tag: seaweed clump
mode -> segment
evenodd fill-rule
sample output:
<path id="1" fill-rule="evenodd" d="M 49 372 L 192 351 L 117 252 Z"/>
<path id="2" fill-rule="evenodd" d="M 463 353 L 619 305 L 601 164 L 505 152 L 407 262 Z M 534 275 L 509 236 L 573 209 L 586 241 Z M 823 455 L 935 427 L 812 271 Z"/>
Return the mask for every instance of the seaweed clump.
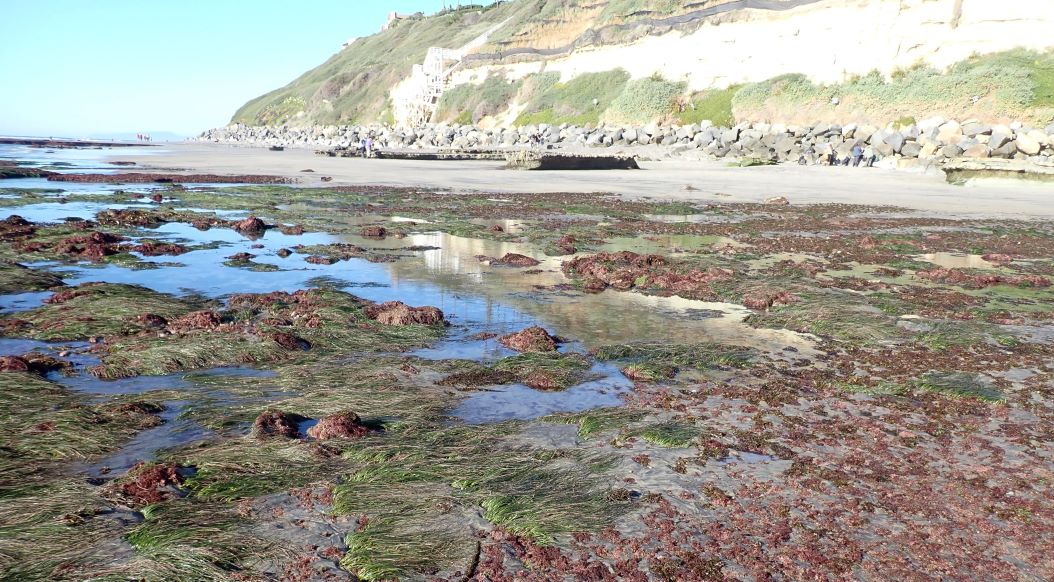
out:
<path id="1" fill-rule="evenodd" d="M 511 349 L 521 352 L 555 352 L 560 339 L 548 333 L 545 329 L 538 326 L 532 326 L 532 327 L 510 334 L 500 337 L 498 341 L 503 345 Z"/>

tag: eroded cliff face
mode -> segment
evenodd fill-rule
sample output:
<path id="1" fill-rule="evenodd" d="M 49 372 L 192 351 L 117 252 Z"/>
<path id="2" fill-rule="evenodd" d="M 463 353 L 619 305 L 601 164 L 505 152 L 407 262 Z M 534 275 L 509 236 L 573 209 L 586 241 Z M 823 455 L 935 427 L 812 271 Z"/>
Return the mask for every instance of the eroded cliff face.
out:
<path id="1" fill-rule="evenodd" d="M 582 31 L 574 40 L 555 47 L 552 38 L 566 40 L 568 25 L 555 19 L 551 27 L 562 34 L 553 36 L 540 26 L 534 33 L 551 41 L 536 49 L 526 46 L 522 34 L 502 53 L 492 45 L 477 49 L 450 75 L 450 86 L 480 82 L 495 74 L 513 81 L 541 71 L 560 73 L 562 82 L 586 73 L 625 69 L 636 79 L 658 74 L 669 80 L 684 82 L 689 92 L 764 80 L 791 73 L 803 74 L 815 83 L 836 83 L 877 70 L 885 76 L 922 64 L 944 69 L 975 54 L 987 54 L 1020 47 L 1042 51 L 1054 46 L 1054 2 L 1047 0 L 740 0 L 716 4 L 698 3 L 699 9 Z M 882 121 L 876 118 L 894 113 L 868 103 L 862 110 L 837 111 L 814 107 L 790 108 L 763 106 L 736 115 L 790 123 L 815 121 L 852 114 L 854 120 Z M 950 111 L 918 111 L 919 117 L 932 114 L 958 115 L 985 114 L 985 106 L 970 108 L 972 95 L 959 96 L 965 105 Z M 513 102 L 511 114 L 492 116 L 490 124 L 511 124 L 517 104 Z M 991 121 L 1005 121 L 1009 113 L 993 110 Z M 604 44 L 610 38 L 634 39 L 621 44 Z M 401 99 L 398 85 L 392 96 Z"/>

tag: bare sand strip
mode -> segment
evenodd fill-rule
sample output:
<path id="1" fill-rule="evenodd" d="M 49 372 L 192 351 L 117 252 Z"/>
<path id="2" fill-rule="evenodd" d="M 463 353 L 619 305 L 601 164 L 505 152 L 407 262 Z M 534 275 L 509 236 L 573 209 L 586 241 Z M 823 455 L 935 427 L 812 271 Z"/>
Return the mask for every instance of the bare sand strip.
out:
<path id="1" fill-rule="evenodd" d="M 988 181 L 966 186 L 946 184 L 942 173 L 847 167 L 806 167 L 791 165 L 745 168 L 729 168 L 726 162 L 704 161 L 641 162 L 641 171 L 562 171 L 528 172 L 503 170 L 500 163 L 483 161 L 419 161 L 321 157 L 309 149 L 292 148 L 276 153 L 263 148 L 189 143 L 169 144 L 140 159 L 139 171 L 232 174 L 262 173 L 296 178 L 306 186 L 378 185 L 500 192 L 610 192 L 630 199 L 685 200 L 704 202 L 759 202 L 774 196 L 786 196 L 793 204 L 836 203 L 897 206 L 950 217 L 1054 218 L 1054 184 L 1008 181 Z M 332 177 L 332 182 L 321 182 L 322 176 Z"/>

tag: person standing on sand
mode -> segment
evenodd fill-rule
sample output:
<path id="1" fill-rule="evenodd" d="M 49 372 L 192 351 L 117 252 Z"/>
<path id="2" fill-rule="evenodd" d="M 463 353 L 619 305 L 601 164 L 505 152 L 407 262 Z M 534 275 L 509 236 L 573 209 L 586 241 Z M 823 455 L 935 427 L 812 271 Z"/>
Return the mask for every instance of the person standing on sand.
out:
<path id="1" fill-rule="evenodd" d="M 365 141 L 365 158 L 372 158 L 373 156 L 374 143 L 374 139 L 372 135 L 369 135 Z"/>
<path id="2" fill-rule="evenodd" d="M 821 151 L 822 155 L 822 159 L 826 160 L 828 166 L 835 166 L 835 154 L 834 149 L 831 143 L 827 141 L 824 145 Z"/>
<path id="3" fill-rule="evenodd" d="M 866 167 L 873 167 L 874 162 L 876 157 L 874 148 L 869 144 L 863 151 L 863 159 L 864 157 Z"/>
<path id="4" fill-rule="evenodd" d="M 864 156 L 864 152 L 862 147 L 860 145 L 858 141 L 852 148 L 852 163 L 853 167 L 858 167 Z"/>

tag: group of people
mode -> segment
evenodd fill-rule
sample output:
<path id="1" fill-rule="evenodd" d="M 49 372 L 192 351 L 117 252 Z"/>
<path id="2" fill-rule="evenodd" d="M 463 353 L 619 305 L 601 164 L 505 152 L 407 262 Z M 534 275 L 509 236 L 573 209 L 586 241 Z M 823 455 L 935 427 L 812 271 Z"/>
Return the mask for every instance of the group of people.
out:
<path id="1" fill-rule="evenodd" d="M 854 144 L 849 154 L 843 158 L 839 158 L 837 151 L 831 143 L 825 143 L 820 150 L 818 159 L 816 149 L 810 145 L 799 158 L 799 165 L 808 165 L 814 158 L 817 163 L 832 166 L 852 166 L 857 167 L 863 164 L 867 167 L 872 167 L 878 159 L 878 153 L 871 145 L 863 146 L 859 143 Z"/>
<path id="2" fill-rule="evenodd" d="M 150 136 L 146 134 L 138 133 L 135 138 L 139 141 L 144 141 L 148 142 L 152 140 Z"/>

